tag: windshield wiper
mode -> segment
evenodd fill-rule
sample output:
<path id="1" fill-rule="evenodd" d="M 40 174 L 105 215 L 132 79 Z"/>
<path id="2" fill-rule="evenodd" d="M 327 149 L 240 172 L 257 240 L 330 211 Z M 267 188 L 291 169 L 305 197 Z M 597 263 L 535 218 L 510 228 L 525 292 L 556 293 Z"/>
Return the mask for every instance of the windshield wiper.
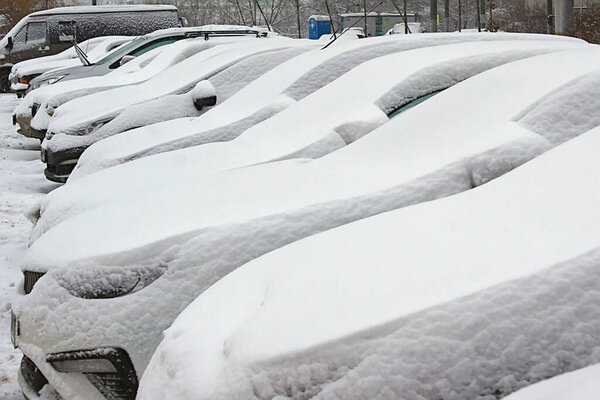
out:
<path id="1" fill-rule="evenodd" d="M 87 57 L 86 53 L 79 47 L 75 40 L 73 40 L 73 45 L 78 56 L 83 65 L 87 66 L 91 65 L 91 63 Z"/>

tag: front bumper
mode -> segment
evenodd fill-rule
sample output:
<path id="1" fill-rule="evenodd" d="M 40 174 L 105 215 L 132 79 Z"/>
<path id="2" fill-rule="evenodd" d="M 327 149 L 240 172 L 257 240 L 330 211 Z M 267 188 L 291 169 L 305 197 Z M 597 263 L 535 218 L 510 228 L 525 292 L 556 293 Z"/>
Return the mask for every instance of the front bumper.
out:
<path id="1" fill-rule="evenodd" d="M 76 147 L 56 152 L 42 148 L 41 159 L 47 164 L 47 168 L 44 171 L 46 178 L 54 182 L 64 183 L 65 182 L 76 165 L 79 158 L 87 147 Z"/>
<path id="2" fill-rule="evenodd" d="M 26 398 L 30 400 L 39 399 L 41 389 L 47 384 L 56 391 L 56 400 L 78 397 L 87 400 L 134 400 L 137 393 L 138 381 L 135 371 L 127 353 L 123 349 L 107 348 L 101 348 L 93 350 L 84 350 L 61 353 L 54 353 L 46 356 L 41 350 L 29 345 L 22 349 L 24 354 L 18 374 L 19 384 Z M 86 370 L 85 362 L 96 363 L 96 370 L 90 370 L 89 365 Z M 63 371 L 66 365 L 67 372 Z M 77 370 L 68 370 L 73 368 Z M 80 364 L 83 360 L 84 364 Z"/>
<path id="3" fill-rule="evenodd" d="M 18 124 L 19 126 L 18 133 L 26 137 L 37 138 L 41 140 L 44 138 L 42 137 L 40 138 L 36 136 L 33 136 L 34 134 L 31 129 L 30 123 L 33 117 L 31 115 L 27 116 L 19 115 L 13 115 L 13 124 Z"/>

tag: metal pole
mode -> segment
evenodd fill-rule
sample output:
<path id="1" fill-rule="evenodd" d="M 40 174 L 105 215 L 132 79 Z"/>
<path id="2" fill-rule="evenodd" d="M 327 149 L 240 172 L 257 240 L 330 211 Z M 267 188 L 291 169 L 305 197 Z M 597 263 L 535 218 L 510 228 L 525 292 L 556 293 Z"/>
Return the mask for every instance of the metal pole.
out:
<path id="1" fill-rule="evenodd" d="M 462 0 L 458 0 L 458 31 L 461 32 L 462 28 Z"/>
<path id="2" fill-rule="evenodd" d="M 431 32 L 437 32 L 437 0 L 430 0 L 430 28 Z"/>
<path id="3" fill-rule="evenodd" d="M 298 34 L 298 38 L 301 38 L 301 30 L 300 19 L 300 15 L 299 0 L 296 0 L 297 21 Z"/>
<path id="4" fill-rule="evenodd" d="M 449 0 L 445 0 L 445 14 L 444 12 L 445 20 L 445 31 L 448 32 L 450 31 L 449 24 L 450 11 Z"/>
<path id="5" fill-rule="evenodd" d="M 329 6 L 327 0 L 324 0 L 330 21 L 331 30 L 333 34 L 334 38 L 335 41 L 337 38 L 336 32 L 334 28 L 333 21 Z"/>
<path id="6" fill-rule="evenodd" d="M 547 0 L 546 6 L 547 10 L 547 33 L 550 34 L 554 34 L 554 17 L 553 4 L 553 0 Z"/>
<path id="7" fill-rule="evenodd" d="M 366 0 L 363 0 L 364 19 L 364 31 L 365 37 L 368 37 L 368 28 L 367 17 L 367 13 Z"/>
<path id="8" fill-rule="evenodd" d="M 403 0 L 403 15 L 405 30 L 405 34 L 409 34 L 409 30 L 407 18 L 407 0 Z"/>
<path id="9" fill-rule="evenodd" d="M 475 0 L 477 4 L 477 20 L 478 32 L 481 32 L 481 27 L 480 10 L 480 4 L 479 0 Z"/>

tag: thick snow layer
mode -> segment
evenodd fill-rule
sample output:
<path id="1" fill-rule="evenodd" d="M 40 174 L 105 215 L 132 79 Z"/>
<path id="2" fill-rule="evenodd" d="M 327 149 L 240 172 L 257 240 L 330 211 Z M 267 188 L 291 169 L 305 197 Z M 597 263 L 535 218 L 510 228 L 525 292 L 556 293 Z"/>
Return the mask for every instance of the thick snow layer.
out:
<path id="1" fill-rule="evenodd" d="M 249 56 L 270 50 L 290 47 L 294 43 L 289 39 L 276 38 L 270 39 L 257 39 L 249 37 L 217 38 L 207 41 L 203 39 L 191 39 L 198 47 L 194 54 L 210 43 L 231 42 L 219 46 L 215 46 L 178 62 L 173 62 L 172 66 L 166 69 L 151 79 L 137 85 L 124 86 L 78 98 L 64 104 L 56 110 L 48 126 L 48 132 L 67 134 L 82 134 L 81 130 L 89 128 L 92 123 L 114 118 L 127 106 L 139 103 L 166 95 L 187 92 L 200 80 L 206 79 L 233 64 Z M 35 117 L 32 121 L 33 128 Z"/>
<path id="2" fill-rule="evenodd" d="M 32 241 L 56 224 L 84 210 L 152 188 L 174 186 L 178 188 L 206 174 L 280 159 L 300 157 L 316 158 L 342 147 L 388 121 L 385 110 L 394 104 L 404 104 L 406 100 L 453 84 L 484 69 L 536 52 L 534 43 L 497 43 L 467 43 L 415 50 L 379 58 L 361 65 L 326 87 L 263 123 L 257 125 L 231 142 L 210 144 L 155 155 L 110 168 L 69 183 L 46 198 L 41 205 L 40 213 L 43 217 L 32 232 Z M 549 57 L 572 72 L 563 71 L 546 84 L 532 77 L 530 93 L 522 94 L 521 86 L 507 85 L 508 94 L 500 98 L 509 104 L 488 117 L 487 112 L 492 106 L 487 102 L 480 102 L 478 117 L 469 119 L 477 131 L 481 126 L 510 119 L 545 93 L 593 68 L 595 65 L 583 60 L 600 58 L 600 52 L 591 50 Z M 475 92 L 470 86 L 482 81 L 478 78 L 458 95 L 443 107 L 445 117 L 438 120 L 440 135 L 445 135 L 450 128 L 448 120 L 455 121 L 456 129 L 465 129 L 468 123 L 456 118 L 455 102 L 463 101 Z M 365 80 L 365 76 L 376 77 L 374 73 L 391 62 L 399 66 L 394 77 Z M 513 67 L 513 73 L 523 68 L 534 76 L 548 76 L 533 71 L 541 61 L 533 60 L 533 66 Z M 511 80 L 514 75 L 506 75 L 502 69 L 489 81 L 495 86 L 498 79 Z M 430 117 L 420 113 L 410 129 L 415 129 Z M 525 160 L 536 153 L 529 144 L 522 144 Z M 572 67 L 566 57 L 573 57 L 580 62 L 581 67 Z M 331 97 L 340 97 L 335 108 L 328 108 Z M 520 101 L 507 101 L 516 95 L 520 95 Z M 441 115 L 437 109 L 429 108 L 430 113 Z M 523 46 L 521 51 L 514 52 L 518 44 Z M 499 108 L 495 99 L 490 99 L 492 105 Z M 400 157 L 395 153 L 389 156 L 394 160 Z M 467 53 L 473 55 L 466 64 Z M 506 161 L 506 168 L 510 168 L 511 162 Z M 314 116 L 306 122 L 306 115 Z M 351 91 L 353 96 L 343 95 Z M 476 172 L 485 176 L 485 171 Z M 347 115 L 354 115 L 350 121 Z"/>
<path id="3" fill-rule="evenodd" d="M 596 364 L 543 381 L 520 390 L 504 398 L 504 400 L 592 400 L 598 397 L 600 390 L 600 364 Z"/>
<path id="4" fill-rule="evenodd" d="M 269 251 L 306 236 L 375 213 L 467 189 L 499 174 L 542 151 L 546 143 L 531 132 L 496 134 L 482 131 L 480 127 L 507 120 L 572 74 L 583 73 L 586 62 L 575 54 L 567 53 L 561 58 L 540 60 L 532 65 L 517 67 L 527 85 L 513 81 L 515 70 L 507 70 L 504 75 L 493 70 L 461 83 L 399 116 L 388 124 L 339 152 L 314 162 L 291 160 L 200 177 L 191 175 L 183 179 L 143 188 L 121 200 L 111 201 L 77 215 L 79 203 L 67 202 L 63 212 L 74 216 L 56 225 L 32 244 L 22 264 L 23 269 L 50 271 L 16 307 L 21 323 L 21 345 L 33 349 L 28 354 L 35 354 L 119 344 L 129 352 L 139 374 L 144 370 L 165 329 L 186 305 L 217 280 L 244 263 Z M 149 286 L 126 296 L 95 301 L 79 298 L 74 294 L 110 287 L 117 283 L 150 282 Z M 481 89 L 490 93 L 467 115 L 476 117 L 472 123 L 456 111 L 456 106 L 479 94 Z M 448 124 L 441 129 L 430 130 L 423 126 L 423 117 L 432 115 L 432 101 L 436 110 L 445 110 L 439 117 Z M 540 65 L 552 68 L 557 80 L 554 84 L 536 69 Z M 48 208 L 39 223 L 56 223 L 58 214 Z M 427 158 L 428 150 L 447 146 L 448 156 L 441 150 Z M 411 128 L 399 135 L 398 130 L 405 118 Z M 587 63 L 598 64 L 594 55 L 586 54 Z M 338 153 L 347 155 L 347 159 L 333 163 Z M 139 307 L 154 311 L 140 316 Z M 422 172 L 410 177 L 413 166 Z M 270 187 L 274 187 L 273 196 L 264 196 Z M 480 138 L 469 145 L 469 137 Z M 514 103 L 506 100 L 514 97 L 520 99 Z M 309 179 L 301 180 L 302 173 L 308 174 Z M 184 163 L 169 167 L 174 171 Z M 289 188 L 289 196 L 282 195 Z"/>
<path id="5" fill-rule="evenodd" d="M 281 65 L 249 85 L 228 101 L 204 114 L 199 120 L 189 119 L 176 120 L 172 123 L 145 127 L 99 142 L 84 153 L 71 177 L 75 179 L 89 173 L 151 154 L 178 149 L 210 142 L 231 140 L 250 127 L 262 121 L 308 95 L 323 87 L 360 64 L 374 58 L 402 51 L 423 47 L 473 41 L 518 40 L 550 40 L 556 43 L 557 37 L 548 35 L 496 34 L 441 34 L 434 35 L 381 37 L 347 42 L 329 47 L 324 51 L 316 50 L 295 58 Z M 572 39 L 561 38 L 557 41 L 576 42 Z M 386 66 L 384 70 L 389 71 L 391 66 Z"/>
<path id="6" fill-rule="evenodd" d="M 267 165 L 236 171 L 229 175 L 218 174 L 200 182 L 202 175 L 208 175 L 200 157 L 179 158 L 171 165 L 152 165 L 152 157 L 94 174 L 66 185 L 45 197 L 40 206 L 40 217 L 31 234 L 32 245 L 25 263 L 27 268 L 43 265 L 60 265 L 69 260 L 141 246 L 163 239 L 174 240 L 189 229 L 253 219 L 259 216 L 277 215 L 291 211 L 319 215 L 317 227 L 305 228 L 321 230 L 339 222 L 337 218 L 347 221 L 417 202 L 461 191 L 483 183 L 530 159 L 550 146 L 546 140 L 510 121 L 516 115 L 557 88 L 597 68 L 600 52 L 593 49 L 545 55 L 508 64 L 472 78 L 423 103 L 406 114 L 402 114 L 367 137 L 346 148 L 311 163 L 292 162 L 281 168 Z M 121 220 L 74 222 L 60 227 L 83 211 L 92 210 L 91 214 L 120 215 L 131 208 L 138 210 L 132 218 L 145 220 L 161 229 L 152 229 L 139 222 L 129 227 L 141 234 L 123 231 L 116 236 L 98 228 L 104 223 L 107 229 L 119 230 Z M 91 241 L 87 233 L 79 235 L 83 243 L 74 245 L 61 239 L 66 232 L 93 226 L 98 239 Z M 483 89 L 490 94 L 471 106 L 468 119 L 456 107 Z M 129 167 L 143 161 L 148 166 L 136 175 L 129 175 Z M 200 190 L 212 194 L 204 206 L 196 198 Z M 188 207 L 212 210 L 190 217 Z M 156 201 L 152 204 L 139 205 L 150 192 Z M 174 201 L 179 205 L 167 213 L 161 207 Z M 422 123 L 433 113 L 438 117 L 427 125 Z M 253 186 L 253 203 L 244 194 Z M 58 249 L 65 245 L 75 248 L 65 252 Z M 358 206 L 369 198 L 371 207 Z M 121 241 L 120 234 L 131 238 L 126 242 Z M 517 72 L 523 79 L 513 81 Z M 119 169 L 124 170 L 117 174 L 110 173 Z M 115 201 L 114 210 L 108 205 Z M 341 210 L 334 214 L 330 208 Z"/>
<path id="7" fill-rule="evenodd" d="M 16 109 L 15 114 L 26 116 L 31 116 L 31 108 L 34 103 L 41 105 L 42 114 L 46 114 L 43 108 L 53 109 L 74 98 L 114 87 L 134 84 L 145 81 L 171 66 L 195 54 L 211 47 L 217 43 L 216 41 L 206 41 L 199 38 L 193 39 L 181 40 L 172 44 L 159 47 L 145 53 L 121 67 L 103 76 L 97 76 L 56 83 L 52 85 L 43 86 L 28 93 Z M 48 121 L 44 115 L 44 122 L 39 122 L 38 129 L 46 129 Z M 35 115 L 40 119 L 42 116 Z M 32 124 L 36 123 L 32 119 Z"/>
<path id="8" fill-rule="evenodd" d="M 290 48 L 252 55 L 201 82 L 193 89 L 186 93 L 168 95 L 126 107 L 120 114 L 89 135 L 79 136 L 61 134 L 53 135 L 52 140 L 44 142 L 44 147 L 54 150 L 70 147 L 87 146 L 105 138 L 138 127 L 184 117 L 196 117 L 211 109 L 211 107 L 204 107 L 200 110 L 196 109 L 193 103 L 193 98 L 202 94 L 199 90 L 203 87 L 216 90 L 218 104 L 226 100 L 256 78 L 281 63 L 312 48 L 308 46 L 294 46 Z"/>
<path id="9" fill-rule="evenodd" d="M 0 94 L 0 398 L 4 400 L 23 400 L 16 378 L 21 353 L 14 349 L 10 341 L 10 309 L 18 290 L 22 276 L 19 267 L 23 254 L 26 250 L 31 224 L 24 215 L 33 203 L 57 185 L 48 182 L 43 176 L 43 165 L 39 159 L 39 141 L 27 139 L 16 133 L 11 123 L 11 114 L 18 101 L 13 94 Z"/>
<path id="10" fill-rule="evenodd" d="M 55 56 L 49 56 L 25 61 L 15 64 L 12 68 L 11 75 L 15 75 L 20 77 L 40 74 L 54 69 L 82 65 L 73 47 L 58 54 L 62 57 L 52 58 Z M 86 54 L 88 59 L 91 63 L 95 63 L 101 59 L 110 51 L 123 44 L 132 40 L 132 37 L 122 36 L 110 36 L 95 38 L 78 44 Z"/>
<path id="11" fill-rule="evenodd" d="M 215 284 L 190 305 L 171 326 L 142 378 L 138 399 L 144 399 L 293 398 L 341 399 L 497 399 L 531 383 L 600 361 L 600 322 L 598 307 L 600 296 L 600 214 L 596 213 L 600 195 L 600 161 L 596 155 L 600 140 L 600 127 L 559 147 L 486 185 L 451 197 L 375 216 L 307 238 L 254 260 Z"/>

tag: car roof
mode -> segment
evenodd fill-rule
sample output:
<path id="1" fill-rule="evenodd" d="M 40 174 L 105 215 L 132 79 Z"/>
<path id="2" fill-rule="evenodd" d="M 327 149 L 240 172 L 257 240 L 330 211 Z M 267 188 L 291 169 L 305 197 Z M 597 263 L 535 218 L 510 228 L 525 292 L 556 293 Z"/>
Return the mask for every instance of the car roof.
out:
<path id="1" fill-rule="evenodd" d="M 56 15 L 73 14 L 111 13 L 126 12 L 166 11 L 177 11 L 176 6 L 166 5 L 106 5 L 102 6 L 82 6 L 62 7 L 39 11 L 28 15 L 32 17 Z"/>

